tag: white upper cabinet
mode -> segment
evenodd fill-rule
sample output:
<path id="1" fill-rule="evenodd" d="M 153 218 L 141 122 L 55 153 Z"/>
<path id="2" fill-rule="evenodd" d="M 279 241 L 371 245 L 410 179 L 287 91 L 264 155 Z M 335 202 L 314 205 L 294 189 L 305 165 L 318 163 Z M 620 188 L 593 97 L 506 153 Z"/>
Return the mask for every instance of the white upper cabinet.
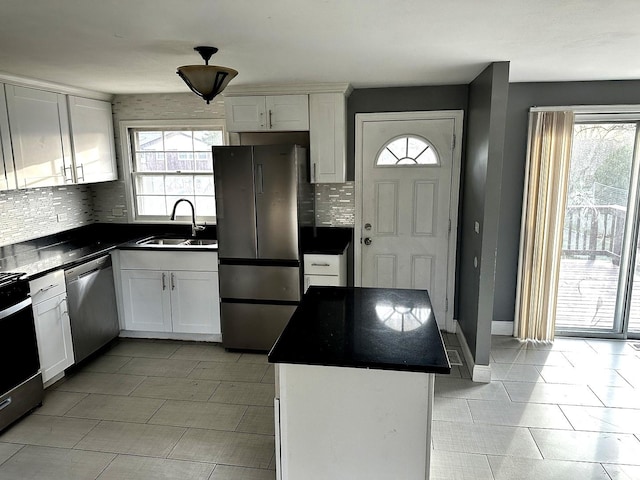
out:
<path id="1" fill-rule="evenodd" d="M 344 183 L 346 179 L 346 99 L 344 93 L 318 93 L 309 95 L 310 139 L 311 183 Z"/>
<path id="2" fill-rule="evenodd" d="M 275 95 L 271 96 L 255 95 L 239 96 L 225 97 L 226 122 L 228 131 L 233 132 L 281 131 L 309 131 L 309 116 L 308 95 Z"/>
<path id="3" fill-rule="evenodd" d="M 5 90 L 14 161 L 18 188 L 27 188 L 60 185 L 71 182 L 73 178 L 67 105 L 65 95 L 29 88 L 10 85 L 6 85 Z"/>
<path id="4" fill-rule="evenodd" d="M 113 180 L 117 179 L 117 171 L 115 157 L 113 125 L 111 104 L 107 102 L 79 97 L 69 96 L 68 101 L 74 165 L 75 183 L 93 183 Z"/>
<path id="5" fill-rule="evenodd" d="M 10 140 L 9 127 L 6 104 L 6 98 L 4 88 L 0 87 L 0 191 L 15 189 L 16 187 L 15 174 L 13 164 L 13 158 Z"/>

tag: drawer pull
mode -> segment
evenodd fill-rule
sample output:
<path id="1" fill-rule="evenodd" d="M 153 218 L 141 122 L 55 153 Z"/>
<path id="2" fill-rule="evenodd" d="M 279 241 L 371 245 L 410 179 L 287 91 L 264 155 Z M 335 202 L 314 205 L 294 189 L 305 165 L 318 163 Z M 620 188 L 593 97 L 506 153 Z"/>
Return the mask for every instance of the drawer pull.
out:
<path id="1" fill-rule="evenodd" d="M 52 284 L 46 287 L 40 288 L 36 294 L 43 293 L 51 289 L 56 287 L 58 285 L 56 284 Z"/>
<path id="2" fill-rule="evenodd" d="M 327 267 L 331 266 L 331 264 L 327 263 L 311 263 L 311 266 L 322 267 Z"/>

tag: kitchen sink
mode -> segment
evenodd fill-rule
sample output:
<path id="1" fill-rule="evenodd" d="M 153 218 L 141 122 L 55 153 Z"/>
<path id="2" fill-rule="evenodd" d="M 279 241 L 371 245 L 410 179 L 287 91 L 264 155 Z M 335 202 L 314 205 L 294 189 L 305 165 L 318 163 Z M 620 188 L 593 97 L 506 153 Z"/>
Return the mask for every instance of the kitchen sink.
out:
<path id="1" fill-rule="evenodd" d="M 178 238 L 166 237 L 153 237 L 138 241 L 137 244 L 147 246 L 172 247 L 180 248 L 185 247 L 209 247 L 207 248 L 217 247 L 217 240 L 209 239 Z"/>

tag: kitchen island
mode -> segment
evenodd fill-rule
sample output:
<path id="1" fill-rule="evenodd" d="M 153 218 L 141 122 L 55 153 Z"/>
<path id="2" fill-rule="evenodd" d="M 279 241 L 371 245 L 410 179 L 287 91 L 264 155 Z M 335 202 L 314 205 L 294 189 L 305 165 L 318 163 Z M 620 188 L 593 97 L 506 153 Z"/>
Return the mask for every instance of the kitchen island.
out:
<path id="1" fill-rule="evenodd" d="M 275 420 L 276 424 L 276 468 L 278 480 L 371 479 L 429 479 L 433 393 L 435 373 L 450 374 L 450 366 L 427 291 L 348 287 L 323 287 L 311 286 L 269 355 L 269 361 L 276 364 Z"/>

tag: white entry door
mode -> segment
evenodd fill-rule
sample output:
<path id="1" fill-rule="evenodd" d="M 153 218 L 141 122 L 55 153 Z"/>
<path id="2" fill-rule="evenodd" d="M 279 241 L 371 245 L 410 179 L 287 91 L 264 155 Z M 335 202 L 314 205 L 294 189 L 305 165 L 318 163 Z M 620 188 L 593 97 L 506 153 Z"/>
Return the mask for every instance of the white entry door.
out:
<path id="1" fill-rule="evenodd" d="M 453 304 L 455 281 L 455 256 L 460 164 L 460 141 L 462 130 L 462 111 L 443 111 L 439 112 L 417 112 L 362 114 L 356 115 L 356 228 L 362 239 L 356 246 L 355 284 L 360 286 L 398 288 L 427 289 L 430 295 L 435 315 L 441 328 L 453 331 Z"/>

